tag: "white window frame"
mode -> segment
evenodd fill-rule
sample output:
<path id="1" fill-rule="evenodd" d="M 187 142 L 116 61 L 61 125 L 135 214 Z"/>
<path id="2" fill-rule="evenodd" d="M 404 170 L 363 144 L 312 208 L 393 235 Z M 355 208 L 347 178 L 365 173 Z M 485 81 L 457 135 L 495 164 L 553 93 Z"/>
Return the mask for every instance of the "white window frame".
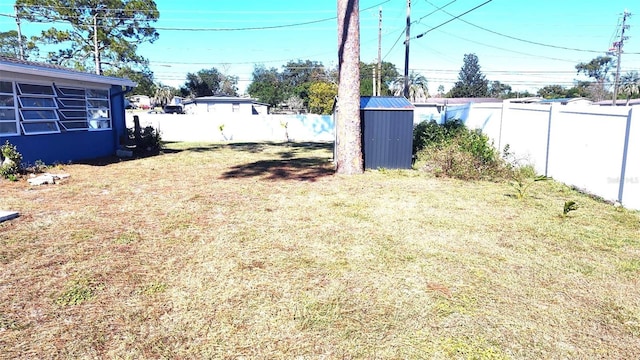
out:
<path id="1" fill-rule="evenodd" d="M 89 128 L 87 129 L 90 131 L 105 131 L 112 130 L 112 123 L 110 93 L 109 89 L 87 88 L 86 90 L 87 112 L 87 120 Z M 96 97 L 91 91 L 104 92 L 104 96 Z M 106 106 L 94 106 L 95 102 L 106 102 Z M 106 114 L 103 116 L 99 116 L 95 117 L 95 113 L 99 115 L 102 113 Z"/>
<path id="2" fill-rule="evenodd" d="M 21 135 L 19 122 L 18 103 L 16 96 L 15 82 L 11 81 L 2 81 L 2 82 L 11 84 L 12 93 L 0 92 L 0 96 L 11 96 L 13 99 L 13 106 L 0 106 L 0 112 L 5 110 L 10 112 L 13 111 L 14 115 L 14 119 L 0 119 L 0 124 L 12 123 L 14 124 L 15 132 L 11 133 L 0 132 L 0 135 L 4 137 L 13 136 L 19 136 Z"/>
<path id="3" fill-rule="evenodd" d="M 87 98 L 86 100 L 87 89 L 78 87 L 59 85 L 55 84 L 54 87 L 57 95 L 56 100 L 58 105 L 59 121 L 60 125 L 67 131 L 85 131 L 89 130 L 89 123 L 87 113 Z M 68 116 L 70 112 L 82 115 L 79 116 Z M 73 124 L 81 125 L 77 127 L 71 126 Z M 69 90 L 69 92 L 65 94 L 65 90 Z M 68 104 L 71 102 L 75 102 L 75 104 Z"/>
<path id="4" fill-rule="evenodd" d="M 16 81 L 14 91 L 20 106 L 18 110 L 20 114 L 20 124 L 22 131 L 25 135 L 34 135 L 60 133 L 60 128 L 58 124 L 59 119 L 57 111 L 58 107 L 56 101 L 56 93 L 53 84 L 47 84 L 27 82 L 20 82 Z M 30 98 L 51 99 L 52 103 L 52 106 L 23 106 L 23 97 L 25 100 Z M 51 117 L 39 119 L 27 119 L 25 116 L 25 112 L 38 111 L 50 112 Z M 41 94 L 27 91 L 25 88 L 24 92 L 22 88 L 28 86 L 37 86 L 51 89 L 51 94 Z M 33 131 L 27 128 L 35 124 L 43 124 L 50 129 L 48 130 L 37 130 Z"/>

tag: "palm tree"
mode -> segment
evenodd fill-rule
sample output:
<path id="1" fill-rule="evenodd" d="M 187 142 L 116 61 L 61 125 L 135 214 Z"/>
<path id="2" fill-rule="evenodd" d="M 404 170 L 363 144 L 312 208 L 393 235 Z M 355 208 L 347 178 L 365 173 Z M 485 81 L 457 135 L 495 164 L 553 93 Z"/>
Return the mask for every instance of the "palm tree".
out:
<path id="1" fill-rule="evenodd" d="M 625 94 L 627 100 L 626 104 L 628 107 L 631 97 L 640 93 L 640 74 L 636 71 L 631 71 L 621 77 L 620 82 L 620 92 Z"/>
<path id="2" fill-rule="evenodd" d="M 409 100 L 412 102 L 425 102 L 429 95 L 428 90 L 428 82 L 426 78 L 422 75 L 412 70 L 409 74 L 408 84 L 409 83 Z M 404 76 L 400 76 L 394 81 L 393 86 L 394 96 L 402 96 L 404 87 Z"/>
<path id="3" fill-rule="evenodd" d="M 174 96 L 173 92 L 171 88 L 167 86 L 158 86 L 155 93 L 154 100 L 156 106 L 159 105 L 163 107 L 172 101 L 172 100 Z"/>

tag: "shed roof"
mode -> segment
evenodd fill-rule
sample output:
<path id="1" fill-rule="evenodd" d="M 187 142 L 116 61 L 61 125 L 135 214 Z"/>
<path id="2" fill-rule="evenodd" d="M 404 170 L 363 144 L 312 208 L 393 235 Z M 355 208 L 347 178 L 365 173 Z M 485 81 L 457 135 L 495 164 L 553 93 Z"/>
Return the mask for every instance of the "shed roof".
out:
<path id="1" fill-rule="evenodd" d="M 66 79 L 103 84 L 126 86 L 135 87 L 137 84 L 130 79 L 106 76 L 89 73 L 67 68 L 61 66 L 50 64 L 22 60 L 0 56 L 0 71 L 4 71 L 14 73 Z"/>
<path id="2" fill-rule="evenodd" d="M 364 96 L 360 98 L 360 109 L 363 110 L 379 109 L 380 110 L 407 110 L 414 109 L 414 106 L 407 99 L 403 97 L 398 97 L 388 96 L 376 97 Z"/>

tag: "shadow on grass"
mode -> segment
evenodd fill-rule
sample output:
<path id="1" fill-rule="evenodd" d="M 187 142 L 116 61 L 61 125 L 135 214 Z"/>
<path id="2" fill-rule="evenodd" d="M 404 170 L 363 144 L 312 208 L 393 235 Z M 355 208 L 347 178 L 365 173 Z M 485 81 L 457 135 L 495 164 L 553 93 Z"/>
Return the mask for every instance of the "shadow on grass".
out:
<path id="1" fill-rule="evenodd" d="M 77 164 L 96 166 L 106 166 L 127 161 L 132 161 L 152 157 L 158 156 L 169 152 L 162 150 L 160 151 L 154 151 L 134 152 L 131 157 L 119 157 L 115 155 L 97 158 L 93 159 L 89 159 L 73 161 L 70 163 Z"/>
<path id="2" fill-rule="evenodd" d="M 241 178 L 260 177 L 267 180 L 286 180 L 315 181 L 319 178 L 332 175 L 334 174 L 334 169 L 330 162 L 325 158 L 310 157 L 308 158 L 295 158 L 275 160 L 262 160 L 246 164 L 238 165 L 232 167 L 222 175 L 221 179 L 232 179 Z"/>
<path id="3" fill-rule="evenodd" d="M 266 142 L 213 143 L 193 144 L 185 143 L 186 147 L 174 146 L 183 142 L 163 142 L 164 147 L 159 151 L 134 151 L 133 156 L 127 157 L 111 156 L 75 161 L 72 163 L 96 166 L 106 166 L 117 163 L 182 152 L 207 152 L 228 149 L 253 153 L 261 153 L 267 149 L 280 148 L 285 150 L 274 155 L 284 160 L 262 161 L 235 167 L 227 173 L 238 173 L 238 175 L 227 177 L 250 176 L 257 176 L 274 171 L 273 178 L 297 178 L 303 180 L 308 180 L 312 177 L 322 176 L 333 173 L 332 167 L 324 159 L 316 158 L 296 158 L 297 152 L 302 151 L 323 149 L 331 151 L 333 144 L 328 142 L 282 142 L 278 143 Z M 306 167 L 317 167 L 324 166 L 327 170 L 313 169 L 306 175 L 302 175 Z M 248 175 L 250 167 L 255 167 L 256 175 Z M 292 169 L 297 169 L 298 176 L 286 177 L 292 173 Z M 239 167 L 248 167 L 241 171 Z M 281 176 L 275 175 L 276 172 Z"/>
<path id="4" fill-rule="evenodd" d="M 178 144 L 182 142 L 165 142 L 165 148 L 161 152 L 168 153 L 176 153 L 184 151 L 201 152 L 213 151 L 222 149 L 226 149 L 249 152 L 252 153 L 260 153 L 269 148 L 287 148 L 293 150 L 284 153 L 292 153 L 298 149 L 311 150 L 332 150 L 333 146 L 333 143 L 327 142 L 248 142 L 226 143 L 195 144 L 191 146 L 186 142 L 187 146 L 183 148 L 166 148 L 167 145 Z"/>

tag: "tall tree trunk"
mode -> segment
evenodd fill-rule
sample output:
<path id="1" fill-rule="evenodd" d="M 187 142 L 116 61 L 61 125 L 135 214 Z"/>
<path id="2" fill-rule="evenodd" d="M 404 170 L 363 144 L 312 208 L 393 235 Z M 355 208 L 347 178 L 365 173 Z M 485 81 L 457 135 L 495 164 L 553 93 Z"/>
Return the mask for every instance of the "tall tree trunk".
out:
<path id="1" fill-rule="evenodd" d="M 337 0 L 338 18 L 338 33 L 339 81 L 337 111 L 335 130 L 336 134 L 336 172 L 340 174 L 359 174 L 363 172 L 363 162 L 360 117 L 360 70 L 359 66 L 360 60 L 359 0 Z"/>

